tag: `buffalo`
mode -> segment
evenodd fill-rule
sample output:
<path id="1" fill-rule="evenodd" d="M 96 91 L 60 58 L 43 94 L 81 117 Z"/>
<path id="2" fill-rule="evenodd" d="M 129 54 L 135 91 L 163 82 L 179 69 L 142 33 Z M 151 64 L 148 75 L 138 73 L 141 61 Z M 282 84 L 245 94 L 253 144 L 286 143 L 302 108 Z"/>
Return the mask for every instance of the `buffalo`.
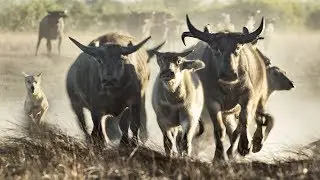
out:
<path id="1" fill-rule="evenodd" d="M 226 133 L 226 128 L 223 122 L 223 113 L 232 109 L 240 104 L 241 110 L 239 117 L 239 122 L 233 137 L 233 140 L 237 139 L 240 133 L 240 139 L 238 147 L 238 152 L 243 156 L 249 153 L 251 145 L 251 137 L 248 130 L 248 126 L 254 118 L 259 105 L 259 112 L 265 112 L 261 102 L 266 100 L 267 92 L 267 84 L 266 67 L 263 58 L 257 55 L 256 51 L 252 46 L 252 42 L 258 39 L 264 27 L 264 20 L 263 18 L 257 30 L 248 34 L 233 32 L 225 32 L 211 33 L 207 31 L 202 32 L 194 27 L 187 16 L 186 16 L 189 33 L 182 33 L 182 40 L 188 36 L 197 38 L 207 43 L 213 51 L 209 52 L 202 51 L 202 59 L 206 65 L 204 69 L 197 71 L 204 88 L 205 100 L 205 104 L 214 125 L 214 133 L 216 140 L 216 144 L 215 159 L 220 159 L 227 160 L 227 156 L 225 152 L 224 142 Z"/>
<path id="2" fill-rule="evenodd" d="M 47 52 L 50 57 L 51 54 L 51 48 L 52 50 L 51 41 L 54 40 L 58 39 L 58 52 L 60 56 L 61 54 L 61 50 L 62 36 L 64 32 L 64 22 L 63 18 L 67 17 L 67 12 L 66 10 L 64 11 L 48 11 L 48 15 L 43 18 L 40 22 L 39 27 L 38 39 L 36 49 L 35 55 L 37 56 L 39 47 L 42 39 L 45 38 L 47 41 Z"/>
<path id="3" fill-rule="evenodd" d="M 108 136 L 109 139 L 112 140 L 118 139 L 121 135 L 121 134 L 118 129 L 118 124 L 116 120 L 109 120 L 105 122 L 106 124 L 106 128 L 107 130 L 105 132 Z M 88 45 L 89 46 L 99 47 L 101 45 L 108 43 L 110 40 L 111 36 L 107 33 L 108 34 L 104 34 L 92 40 Z M 142 113 L 141 120 L 141 127 L 139 135 L 140 135 L 140 139 L 144 142 L 148 139 L 147 120 L 145 116 L 143 116 L 147 113 Z M 166 41 L 165 41 L 150 49 L 146 50 L 148 55 L 148 59 L 147 62 L 149 63 L 151 58 L 152 58 L 159 49 L 162 48 Z M 112 116 L 107 116 L 110 117 Z"/>
<path id="4" fill-rule="evenodd" d="M 90 136 L 86 129 L 86 125 L 83 112 L 83 108 L 87 108 L 91 113 L 92 120 L 94 125 L 91 135 L 92 140 L 102 140 L 103 136 L 101 126 L 101 118 L 106 115 L 118 116 L 125 108 L 129 107 L 129 113 L 124 113 L 121 118 L 120 123 L 120 128 L 122 132 L 121 145 L 129 144 L 128 131 L 130 126 L 133 136 L 133 144 L 138 143 L 138 137 L 141 121 L 141 117 L 146 117 L 145 112 L 145 93 L 150 74 L 147 62 L 148 56 L 147 52 L 141 47 L 151 38 L 149 37 L 135 45 L 134 38 L 114 33 L 106 34 L 108 41 L 98 47 L 88 46 L 83 45 L 71 37 L 70 40 L 80 48 L 84 52 L 79 55 L 68 71 L 66 83 L 68 96 L 69 96 L 72 108 L 78 118 L 79 125 L 88 139 Z"/>
<path id="5" fill-rule="evenodd" d="M 205 67 L 204 63 L 199 60 L 187 60 L 183 58 L 193 51 L 179 53 L 167 52 L 163 53 L 157 52 L 156 55 L 158 64 L 160 68 L 160 72 L 156 79 L 152 95 L 152 105 L 155 110 L 158 124 L 163 134 L 163 141 L 166 154 L 171 156 L 173 152 L 172 147 L 176 146 L 180 155 L 185 153 L 189 156 L 191 155 L 192 147 L 192 140 L 194 136 L 200 136 L 203 132 L 203 125 L 200 121 L 200 126 L 199 133 L 196 135 L 196 131 L 199 123 L 204 101 L 203 89 L 199 78 L 195 72 Z"/>

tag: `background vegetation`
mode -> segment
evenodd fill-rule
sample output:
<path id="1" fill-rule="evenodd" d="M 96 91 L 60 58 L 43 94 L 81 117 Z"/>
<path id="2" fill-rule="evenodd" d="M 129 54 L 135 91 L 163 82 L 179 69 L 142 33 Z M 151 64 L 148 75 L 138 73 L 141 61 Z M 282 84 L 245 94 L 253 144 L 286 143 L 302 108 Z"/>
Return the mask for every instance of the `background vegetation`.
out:
<path id="1" fill-rule="evenodd" d="M 11 31 L 25 31 L 36 30 L 40 19 L 45 16 L 47 10 L 67 9 L 70 16 L 66 21 L 67 28 L 71 29 L 84 30 L 89 27 L 104 28 L 116 28 L 125 22 L 126 18 L 133 12 L 141 12 L 164 11 L 169 12 L 178 18 L 183 19 L 186 13 L 192 14 L 192 16 L 206 22 L 198 22 L 201 23 L 214 23 L 218 21 L 221 13 L 224 12 L 230 13 L 232 20 L 236 25 L 244 23 L 249 14 L 259 9 L 263 15 L 269 18 L 276 18 L 278 26 L 282 28 L 305 27 L 315 30 L 320 29 L 320 2 L 310 0 L 306 2 L 301 1 L 283 0 L 233 0 L 228 3 L 224 3 L 213 1 L 209 3 L 205 3 L 200 0 L 177 0 L 173 1 L 169 0 L 143 0 L 132 2 L 125 2 L 110 0 L 94 0 L 89 3 L 79 0 L 9 0 L 0 0 L 1 5 L 0 18 L 0 29 Z M 213 22 L 207 22 L 208 20 Z"/>

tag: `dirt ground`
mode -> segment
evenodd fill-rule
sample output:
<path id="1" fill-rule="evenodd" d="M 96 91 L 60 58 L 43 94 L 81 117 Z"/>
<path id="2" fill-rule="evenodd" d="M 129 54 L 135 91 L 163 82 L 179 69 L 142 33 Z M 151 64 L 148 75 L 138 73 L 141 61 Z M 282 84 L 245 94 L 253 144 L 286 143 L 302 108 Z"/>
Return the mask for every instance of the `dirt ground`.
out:
<path id="1" fill-rule="evenodd" d="M 318 118 L 318 110 L 320 103 L 320 93 L 318 90 L 320 86 L 320 33 L 296 32 L 298 33 L 282 33 L 274 34 L 271 40 L 270 48 L 266 54 L 271 60 L 273 65 L 276 65 L 285 70 L 290 78 L 295 82 L 295 89 L 289 92 L 278 92 L 272 95 L 268 103 L 268 109 L 274 115 L 276 120 L 274 128 L 269 137 L 262 151 L 256 154 L 248 156 L 247 159 L 252 159 L 271 158 L 282 155 L 286 152 L 316 140 L 320 139 L 320 132 L 318 129 L 320 122 Z M 86 45 L 89 41 L 106 32 L 94 33 L 87 33 L 69 32 L 64 39 L 62 46 L 62 56 L 59 58 L 56 54 L 52 58 L 46 57 L 45 41 L 42 41 L 38 57 L 34 56 L 35 46 L 37 38 L 35 33 L 6 33 L 2 32 L 0 35 L 0 125 L 1 135 L 14 135 L 19 132 L 9 130 L 24 121 L 23 114 L 23 104 L 26 92 L 24 84 L 24 78 L 21 72 L 32 73 L 43 72 L 43 77 L 42 86 L 44 91 L 48 98 L 50 106 L 46 119 L 48 123 L 59 125 L 63 131 L 69 135 L 82 136 L 74 115 L 71 110 L 65 88 L 65 76 L 69 67 L 81 51 L 66 38 L 70 35 Z M 150 82 L 150 86 L 147 95 L 147 101 L 148 125 L 150 136 L 149 145 L 162 151 L 162 136 L 159 136 L 160 131 L 156 122 L 150 100 L 150 96 L 152 88 L 153 82 Z M 211 159 L 214 153 L 214 149 L 212 135 L 212 128 L 208 125 L 205 137 L 196 144 L 196 154 L 203 159 Z M 152 72 L 151 79 L 154 80 L 157 70 L 155 63 L 151 63 Z M 92 125 L 90 118 L 87 112 L 87 122 L 91 131 Z M 53 53 L 57 54 L 56 42 L 53 43 Z M 191 44 L 191 40 L 187 40 L 187 44 Z M 204 138 L 209 141 L 203 141 Z"/>

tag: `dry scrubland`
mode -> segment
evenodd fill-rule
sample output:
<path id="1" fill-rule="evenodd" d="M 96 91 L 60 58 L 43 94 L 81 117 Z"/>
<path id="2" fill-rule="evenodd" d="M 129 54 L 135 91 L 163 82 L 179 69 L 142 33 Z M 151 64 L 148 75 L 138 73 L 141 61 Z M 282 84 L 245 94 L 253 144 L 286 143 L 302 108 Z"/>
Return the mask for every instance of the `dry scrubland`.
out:
<path id="1" fill-rule="evenodd" d="M 195 144 L 195 159 L 170 159 L 163 156 L 162 139 L 159 139 L 159 132 L 149 101 L 147 104 L 149 121 L 148 125 L 152 139 L 148 144 L 148 148 L 128 149 L 120 151 L 116 149 L 94 148 L 83 143 L 80 132 L 69 106 L 69 102 L 65 92 L 65 73 L 80 51 L 68 39 L 64 39 L 61 59 L 55 56 L 51 58 L 46 57 L 45 41 L 42 42 L 39 57 L 34 57 L 34 51 L 36 40 L 36 33 L 4 33 L 0 34 L 0 119 L 1 140 L 0 149 L 0 179 L 18 178 L 27 179 L 53 179 L 116 178 L 136 179 L 141 178 L 178 179 L 186 178 L 197 179 L 241 179 L 253 179 L 278 178 L 285 177 L 289 179 L 296 178 L 320 178 L 320 160 L 315 156 L 306 157 L 309 160 L 293 160 L 289 157 L 278 162 L 275 154 L 280 151 L 274 147 L 294 145 L 305 145 L 320 138 L 318 130 L 319 124 L 317 117 L 320 97 L 319 89 L 320 65 L 320 34 L 305 32 L 275 34 L 272 40 L 272 44 L 267 54 L 275 64 L 286 70 L 288 75 L 295 81 L 296 88 L 291 92 L 285 92 L 272 96 L 269 103 L 269 110 L 275 114 L 276 122 L 275 127 L 265 145 L 263 152 L 256 154 L 255 157 L 262 156 L 269 154 L 277 160 L 272 164 L 268 164 L 255 161 L 225 164 L 214 164 L 196 159 L 211 159 L 214 152 L 210 122 L 206 128 L 206 134 L 199 139 L 200 143 Z M 51 125 L 41 132 L 31 127 L 22 127 L 23 121 L 22 110 L 25 93 L 22 71 L 29 73 L 42 71 L 44 73 L 43 88 L 48 97 L 50 107 L 46 120 Z M 95 33 L 77 33 L 71 32 L 67 34 L 85 43 L 105 32 Z M 298 149 L 294 149 L 290 146 L 290 150 L 301 157 L 306 158 Z M 150 97 L 151 82 L 147 97 Z M 52 51 L 56 52 L 55 44 Z M 153 63 L 152 68 L 156 69 Z M 154 79 L 154 72 L 151 79 Z M 192 43 L 188 40 L 188 44 Z"/>

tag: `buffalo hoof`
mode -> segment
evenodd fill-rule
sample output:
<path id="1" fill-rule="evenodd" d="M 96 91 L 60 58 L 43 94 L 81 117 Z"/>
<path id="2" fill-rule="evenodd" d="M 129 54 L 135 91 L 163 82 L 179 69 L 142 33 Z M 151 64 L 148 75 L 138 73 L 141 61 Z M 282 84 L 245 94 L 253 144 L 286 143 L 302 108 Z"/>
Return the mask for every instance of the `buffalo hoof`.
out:
<path id="1" fill-rule="evenodd" d="M 227 151 L 228 158 L 230 159 L 234 159 L 235 158 L 235 154 L 233 150 L 233 148 L 229 148 Z"/>
<path id="2" fill-rule="evenodd" d="M 216 152 L 213 159 L 213 162 L 219 162 L 217 163 L 226 162 L 228 161 L 227 155 L 224 153 L 218 153 Z"/>
<path id="3" fill-rule="evenodd" d="M 137 138 L 133 138 L 130 140 L 130 144 L 128 144 L 132 147 L 134 147 L 138 146 L 138 139 Z"/>
<path id="4" fill-rule="evenodd" d="M 126 137 L 122 137 L 120 141 L 120 147 L 126 147 L 130 145 L 129 143 L 129 139 Z"/>
<path id="5" fill-rule="evenodd" d="M 229 163 L 228 159 L 221 157 L 215 157 L 217 156 L 214 157 L 212 162 L 216 164 L 223 165 L 228 165 Z"/>
<path id="6" fill-rule="evenodd" d="M 142 130 L 139 135 L 139 137 L 141 141 L 143 144 L 146 143 L 147 139 L 148 141 L 149 136 L 147 131 L 146 130 Z"/>
<path id="7" fill-rule="evenodd" d="M 262 144 L 258 144 L 260 145 L 254 145 L 252 151 L 254 153 L 258 153 L 262 148 Z"/>
<path id="8" fill-rule="evenodd" d="M 241 156 L 245 156 L 249 154 L 250 150 L 250 143 L 248 139 L 247 135 L 241 135 L 240 138 L 238 146 L 238 151 Z"/>
<path id="9" fill-rule="evenodd" d="M 254 139 L 253 141 L 253 145 L 252 152 L 255 153 L 259 152 L 262 148 L 263 144 L 261 143 L 262 141 L 262 139 Z"/>

